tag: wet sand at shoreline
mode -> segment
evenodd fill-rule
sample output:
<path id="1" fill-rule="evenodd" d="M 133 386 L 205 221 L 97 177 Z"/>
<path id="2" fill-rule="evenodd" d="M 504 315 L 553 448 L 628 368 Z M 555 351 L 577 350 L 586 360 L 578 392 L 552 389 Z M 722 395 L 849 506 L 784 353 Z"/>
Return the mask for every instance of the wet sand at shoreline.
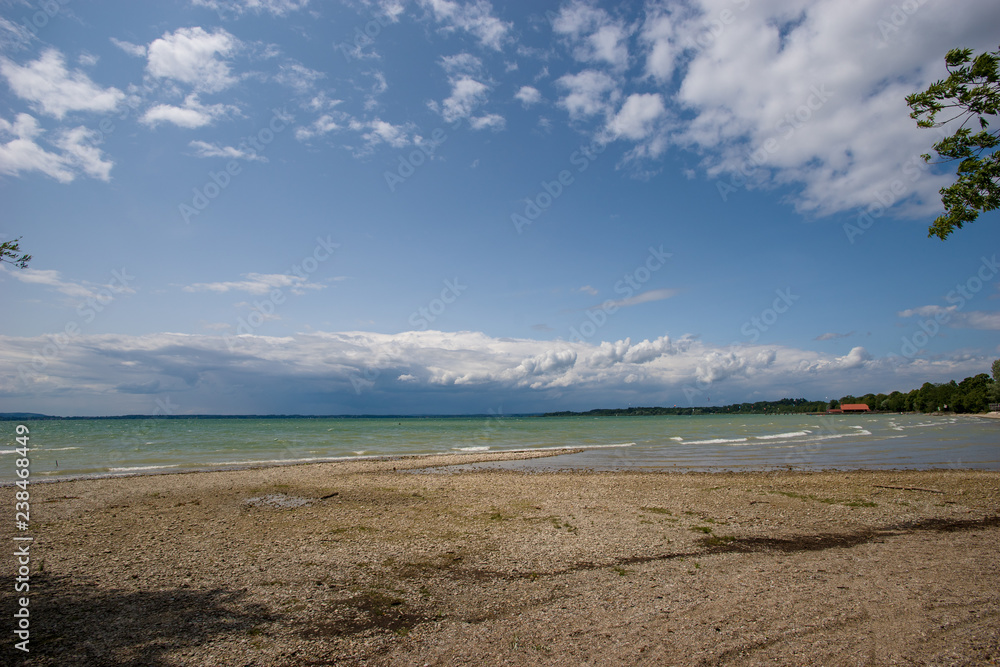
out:
<path id="1" fill-rule="evenodd" d="M 996 664 L 1000 659 L 1000 471 L 729 472 L 725 473 L 450 471 L 448 465 L 503 459 L 493 453 L 60 482 L 31 486 L 31 653 L 26 665 L 173 665 L 734 664 Z M 13 509 L 15 488 L 0 488 L 0 502 Z M 4 609 L 15 609 L 13 586 L 3 592 Z M 0 536 L 12 544 L 13 526 L 4 524 Z M 0 652 L 17 658 L 10 639 Z"/>

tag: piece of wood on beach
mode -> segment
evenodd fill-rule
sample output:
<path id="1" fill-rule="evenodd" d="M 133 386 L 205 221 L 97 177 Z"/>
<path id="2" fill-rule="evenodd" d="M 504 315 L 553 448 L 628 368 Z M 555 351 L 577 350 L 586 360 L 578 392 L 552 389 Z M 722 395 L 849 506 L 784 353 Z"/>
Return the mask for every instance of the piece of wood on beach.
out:
<path id="1" fill-rule="evenodd" d="M 941 490 L 929 488 L 906 486 L 884 485 L 873 485 L 874 487 L 879 488 L 893 489 L 915 491 L 931 492 L 933 493 L 944 494 L 945 492 Z"/>

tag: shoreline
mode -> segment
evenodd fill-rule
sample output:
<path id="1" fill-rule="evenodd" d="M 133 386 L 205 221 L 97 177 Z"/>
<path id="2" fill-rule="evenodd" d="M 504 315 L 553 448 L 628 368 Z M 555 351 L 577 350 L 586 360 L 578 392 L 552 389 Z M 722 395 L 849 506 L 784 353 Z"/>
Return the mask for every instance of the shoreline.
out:
<path id="1" fill-rule="evenodd" d="M 32 487 L 32 665 L 143 664 L 179 665 L 412 664 L 797 664 L 933 662 L 981 664 L 1000 659 L 1000 570 L 995 547 L 1000 540 L 1000 471 L 966 470 L 747 471 L 720 472 L 453 470 L 472 459 L 497 459 L 481 452 L 372 461 L 306 464 L 173 475 L 145 475 L 66 481 Z M 0 488 L 0 501 L 13 508 L 15 488 Z M 14 527 L 0 523 L 0 539 L 11 539 Z"/>
<path id="2" fill-rule="evenodd" d="M 454 452 L 389 455 L 367 455 L 348 457 L 336 457 L 320 460 L 291 460 L 287 462 L 277 462 L 273 461 L 240 463 L 222 467 L 216 466 L 175 470 L 169 466 L 139 469 L 133 472 L 86 473 L 81 475 L 62 477 L 32 478 L 32 484 L 53 484 L 80 481 L 193 474 L 278 468 L 358 462 L 358 463 L 396 461 L 402 462 L 427 458 L 447 457 L 441 465 L 447 466 L 494 461 L 511 461 L 558 456 L 580 452 L 582 448 L 567 447 L 544 450 L 519 449 L 490 452 Z M 16 480 L 0 482 L 0 489 L 15 486 Z M 451 461 L 452 457 L 461 459 L 483 457 L 476 461 Z"/>

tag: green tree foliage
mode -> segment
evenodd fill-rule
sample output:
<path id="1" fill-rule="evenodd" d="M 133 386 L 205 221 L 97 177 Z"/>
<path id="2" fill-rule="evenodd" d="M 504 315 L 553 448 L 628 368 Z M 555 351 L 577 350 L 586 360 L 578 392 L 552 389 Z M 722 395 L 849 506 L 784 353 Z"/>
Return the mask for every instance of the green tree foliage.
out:
<path id="1" fill-rule="evenodd" d="M 998 359 L 993 362 L 991 367 L 993 383 L 990 393 L 990 403 L 1000 403 L 1000 359 Z"/>
<path id="2" fill-rule="evenodd" d="M 12 241 L 7 241 L 0 244 L 0 262 L 8 262 L 22 269 L 27 268 L 28 263 L 32 257 L 28 254 L 20 254 L 19 238 Z"/>
<path id="3" fill-rule="evenodd" d="M 944 241 L 955 229 L 977 220 L 979 213 L 1000 208 L 1000 155 L 995 151 L 999 143 L 997 130 L 990 131 L 987 117 L 996 116 L 1000 107 L 1000 50 L 973 56 L 972 49 L 953 49 L 946 54 L 945 61 L 949 76 L 930 85 L 927 90 L 907 96 L 906 101 L 912 111 L 910 115 L 921 128 L 936 128 L 958 120 L 958 127 L 954 134 L 932 145 L 943 162 L 958 161 L 957 182 L 940 190 L 945 213 L 937 218 L 929 228 L 929 236 L 937 236 Z M 947 118 L 939 120 L 938 115 L 944 111 Z M 926 154 L 922 157 L 929 162 L 932 156 Z"/>

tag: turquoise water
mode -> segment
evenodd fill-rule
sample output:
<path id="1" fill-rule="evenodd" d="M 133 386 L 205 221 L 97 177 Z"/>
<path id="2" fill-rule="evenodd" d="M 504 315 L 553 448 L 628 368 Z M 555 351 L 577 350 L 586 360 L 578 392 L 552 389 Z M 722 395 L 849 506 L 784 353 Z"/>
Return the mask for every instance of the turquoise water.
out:
<path id="1" fill-rule="evenodd" d="M 908 415 L 774 416 L 760 415 L 734 416 L 709 415 L 649 417 L 594 417 L 332 418 L 247 419 L 47 420 L 21 422 L 30 428 L 31 477 L 35 481 L 83 476 L 135 474 L 416 454 L 583 447 L 584 453 L 521 464 L 604 469 L 652 468 L 714 469 L 829 468 L 906 468 L 949 467 L 1000 469 L 1000 421 L 975 418 Z M 18 422 L 1 422 L 0 427 L 0 483 L 15 481 L 14 430 Z"/>

